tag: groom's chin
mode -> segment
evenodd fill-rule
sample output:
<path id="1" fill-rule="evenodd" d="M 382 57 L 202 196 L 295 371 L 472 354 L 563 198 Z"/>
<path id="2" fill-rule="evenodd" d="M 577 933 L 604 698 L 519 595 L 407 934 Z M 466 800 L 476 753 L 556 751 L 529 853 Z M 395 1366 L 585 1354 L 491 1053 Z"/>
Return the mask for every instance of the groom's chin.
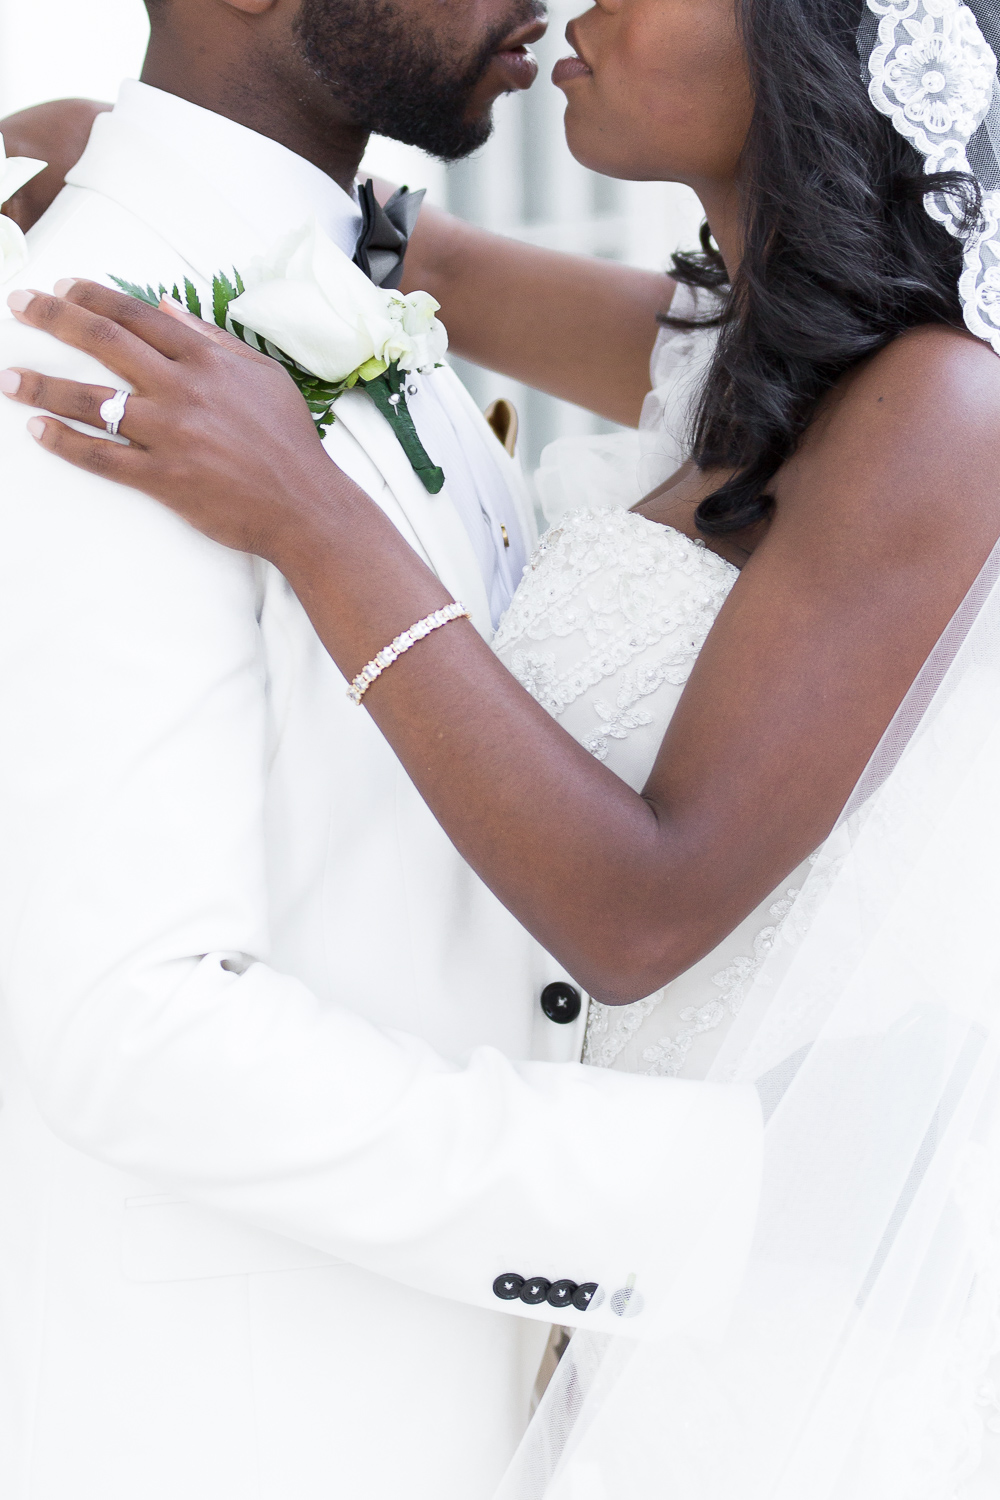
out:
<path id="1" fill-rule="evenodd" d="M 493 133 L 494 123 L 491 103 L 486 110 L 471 112 L 449 124 L 442 122 L 439 128 L 427 128 L 427 122 L 422 122 L 421 129 L 404 132 L 398 130 L 381 130 L 377 133 L 388 135 L 404 144 L 415 146 L 435 158 L 445 163 L 457 162 L 468 157 L 485 145 Z"/>

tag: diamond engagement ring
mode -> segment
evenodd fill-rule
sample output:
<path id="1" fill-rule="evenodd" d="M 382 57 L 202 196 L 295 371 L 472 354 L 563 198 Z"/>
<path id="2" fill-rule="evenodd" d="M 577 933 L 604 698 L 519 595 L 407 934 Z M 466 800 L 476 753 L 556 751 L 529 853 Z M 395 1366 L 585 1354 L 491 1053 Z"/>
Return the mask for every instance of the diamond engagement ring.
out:
<path id="1" fill-rule="evenodd" d="M 124 416 L 130 392 L 123 390 L 117 390 L 115 394 L 104 402 L 100 408 L 100 419 L 105 422 L 107 431 L 112 436 L 117 436 Z"/>

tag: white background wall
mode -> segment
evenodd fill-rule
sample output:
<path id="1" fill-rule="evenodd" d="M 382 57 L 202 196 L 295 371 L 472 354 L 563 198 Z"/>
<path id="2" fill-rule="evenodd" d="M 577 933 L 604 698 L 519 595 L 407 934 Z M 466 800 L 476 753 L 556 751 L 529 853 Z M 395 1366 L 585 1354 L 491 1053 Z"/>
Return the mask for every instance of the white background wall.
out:
<path id="1" fill-rule="evenodd" d="M 477 157 L 447 169 L 416 151 L 383 141 L 373 141 L 367 160 L 372 170 L 413 187 L 426 186 L 432 198 L 471 220 L 536 243 L 592 253 L 651 268 L 663 268 L 677 244 L 693 245 L 701 213 L 692 194 L 675 185 L 618 183 L 583 170 L 569 155 L 562 133 L 563 96 L 547 82 L 553 61 L 568 50 L 562 36 L 566 20 L 585 8 L 585 0 L 551 0 L 551 31 L 537 49 L 542 74 L 531 94 L 499 102 L 495 136 Z M 120 78 L 138 74 L 147 33 L 142 0 L 0 0 L 0 116 L 42 100 L 73 95 L 113 100 Z M 500 394 L 512 398 L 522 415 L 523 453 L 529 463 L 552 436 L 601 430 L 607 425 L 571 406 L 527 391 L 494 375 L 463 366 L 461 372 L 482 404 Z"/>

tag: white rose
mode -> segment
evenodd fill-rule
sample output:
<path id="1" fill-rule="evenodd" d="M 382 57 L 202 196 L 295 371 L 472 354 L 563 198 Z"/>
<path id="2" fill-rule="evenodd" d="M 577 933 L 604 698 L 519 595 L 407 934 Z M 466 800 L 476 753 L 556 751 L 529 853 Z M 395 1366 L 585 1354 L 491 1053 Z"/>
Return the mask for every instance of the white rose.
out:
<path id="1" fill-rule="evenodd" d="M 10 218 L 0 215 L 0 284 L 22 271 L 29 260 L 25 238 L 21 230 Z"/>
<path id="2" fill-rule="evenodd" d="M 390 300 L 313 222 L 285 240 L 270 257 L 251 266 L 246 277 L 247 290 L 229 306 L 230 316 L 292 357 L 303 368 L 329 382 L 343 381 L 371 359 L 381 359 L 397 328 L 390 314 Z"/>

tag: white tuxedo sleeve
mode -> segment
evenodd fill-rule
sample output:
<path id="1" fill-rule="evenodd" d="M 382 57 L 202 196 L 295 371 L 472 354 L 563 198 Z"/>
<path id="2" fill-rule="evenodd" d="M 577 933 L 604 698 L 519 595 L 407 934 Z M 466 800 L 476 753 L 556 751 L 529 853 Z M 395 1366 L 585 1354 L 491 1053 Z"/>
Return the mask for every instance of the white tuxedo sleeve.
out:
<path id="1" fill-rule="evenodd" d="M 266 774 L 264 687 L 254 562 L 206 541 L 154 502 L 63 465 L 24 435 L 25 410 L 0 401 L 0 702 L 0 988 L 38 1107 L 54 1133 L 82 1152 L 249 1224 L 279 1233 L 429 1292 L 550 1321 L 553 1306 L 503 1298 L 493 1288 L 498 1276 L 601 1285 L 591 1310 L 561 1309 L 558 1321 L 642 1330 L 699 1313 L 735 1286 L 754 1221 L 762 1126 L 754 1091 L 615 1075 L 573 1065 L 515 1064 L 487 1048 L 455 1067 L 417 1039 L 378 1028 L 352 1012 L 349 993 L 333 1005 L 269 966 L 262 814 Z M 0 360 L 94 379 L 94 366 L 40 336 L 0 323 Z"/>

